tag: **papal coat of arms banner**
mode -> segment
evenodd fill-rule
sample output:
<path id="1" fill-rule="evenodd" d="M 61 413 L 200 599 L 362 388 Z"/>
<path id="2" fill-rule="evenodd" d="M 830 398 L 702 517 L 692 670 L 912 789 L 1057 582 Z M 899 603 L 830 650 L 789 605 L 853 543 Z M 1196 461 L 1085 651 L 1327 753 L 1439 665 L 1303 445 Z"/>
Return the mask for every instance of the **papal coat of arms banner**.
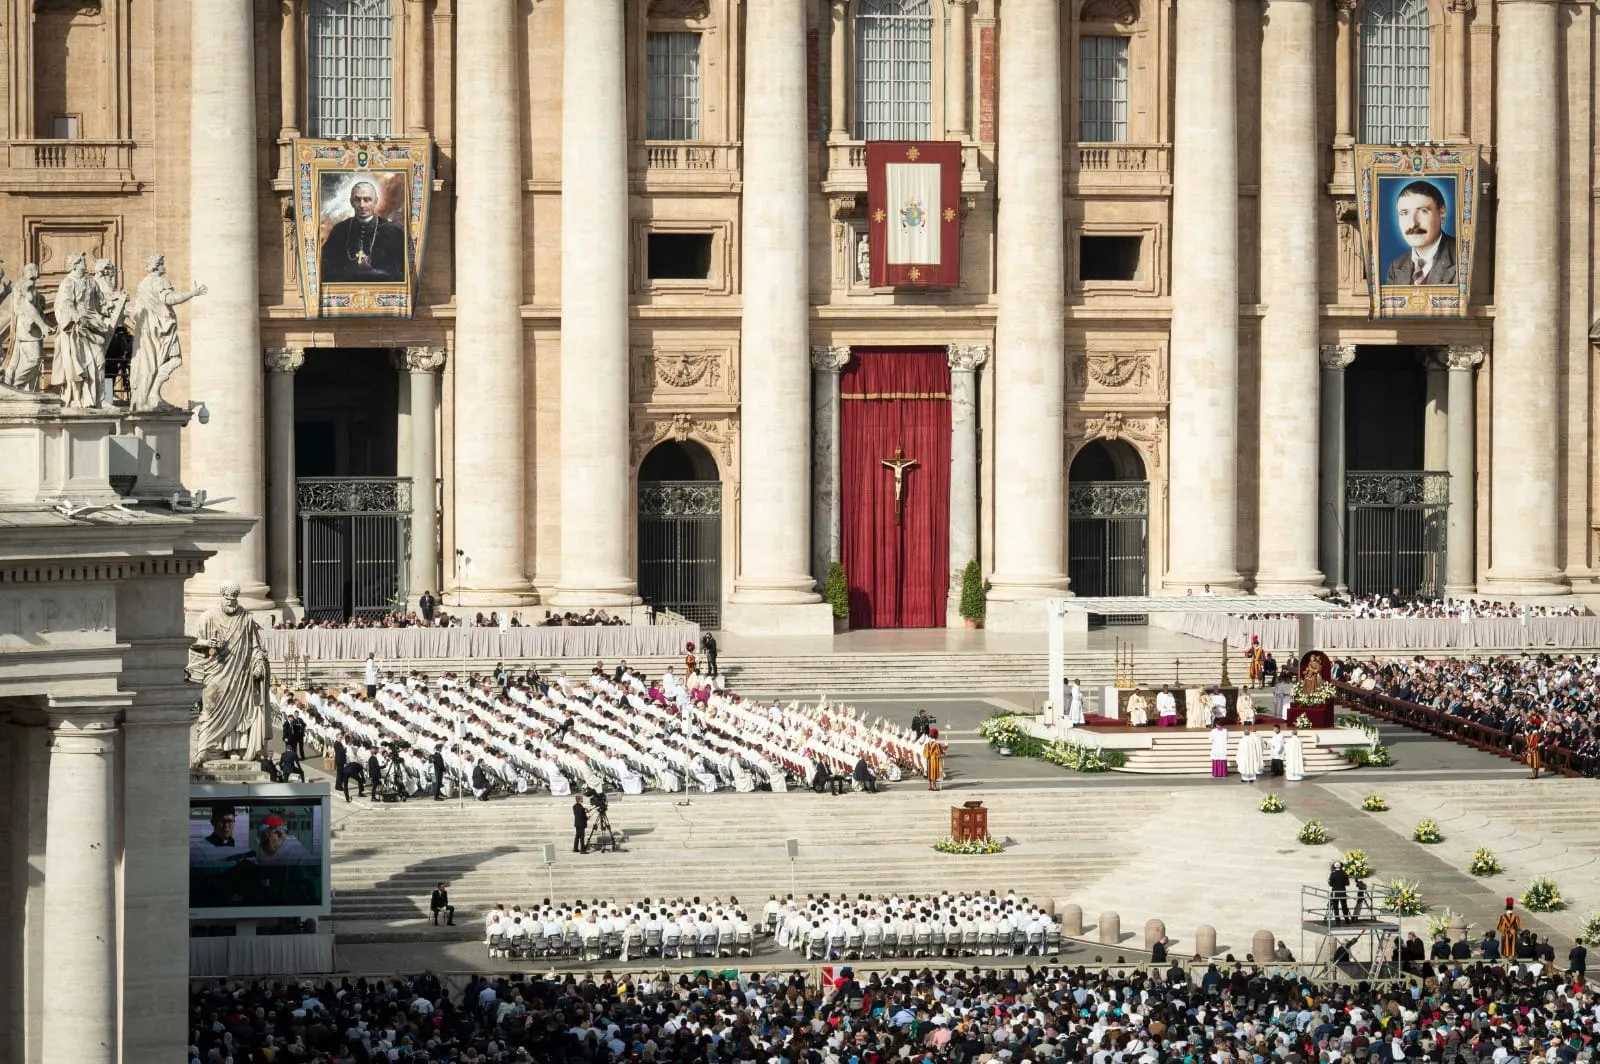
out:
<path id="1" fill-rule="evenodd" d="M 412 317 L 422 267 L 430 204 L 432 147 L 429 138 L 374 141 L 295 140 L 293 147 L 299 271 L 306 317 Z"/>
<path id="2" fill-rule="evenodd" d="M 961 143 L 954 142 L 871 141 L 866 144 L 867 202 L 871 282 L 874 287 L 959 287 Z"/>
<path id="3" fill-rule="evenodd" d="M 1479 198 L 1479 158 L 1477 146 L 1446 147 L 1358 146 L 1356 152 L 1358 203 L 1372 318 L 1464 317 L 1469 304 Z"/>

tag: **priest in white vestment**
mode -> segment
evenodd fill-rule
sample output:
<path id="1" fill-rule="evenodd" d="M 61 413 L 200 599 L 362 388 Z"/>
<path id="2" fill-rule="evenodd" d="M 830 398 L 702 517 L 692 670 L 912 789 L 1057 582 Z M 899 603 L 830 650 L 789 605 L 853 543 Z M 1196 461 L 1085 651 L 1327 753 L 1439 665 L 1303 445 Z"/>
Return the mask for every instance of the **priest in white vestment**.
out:
<path id="1" fill-rule="evenodd" d="M 1303 743 L 1299 735 L 1294 732 L 1289 732 L 1285 739 L 1285 764 L 1287 780 L 1293 782 L 1303 780 L 1305 775 L 1305 766 L 1303 752 Z"/>
<path id="2" fill-rule="evenodd" d="M 1226 778 L 1228 774 L 1228 734 L 1226 728 L 1218 723 L 1210 730 L 1210 752 L 1212 764 L 1212 777 L 1217 778 Z"/>
<path id="3" fill-rule="evenodd" d="M 1240 690 L 1237 697 L 1236 705 L 1241 723 L 1254 725 L 1256 715 L 1254 700 L 1248 691 Z"/>
<path id="4" fill-rule="evenodd" d="M 1127 705 L 1129 724 L 1134 727 L 1142 727 L 1148 725 L 1148 703 L 1141 693 L 1135 692 L 1130 698 Z"/>
<path id="5" fill-rule="evenodd" d="M 1070 682 L 1068 692 L 1068 708 L 1067 723 L 1068 727 L 1082 726 L 1085 722 L 1082 688 L 1076 679 Z"/>
<path id="6" fill-rule="evenodd" d="M 1185 727 L 1195 729 L 1201 729 L 1209 727 L 1211 723 L 1209 719 L 1210 706 L 1201 689 L 1197 688 L 1190 688 L 1185 691 Z"/>
<path id="7" fill-rule="evenodd" d="M 1236 763 L 1241 779 L 1246 783 L 1254 782 L 1262 771 L 1264 761 L 1260 739 L 1250 726 L 1246 727 L 1238 742 L 1236 755 Z"/>

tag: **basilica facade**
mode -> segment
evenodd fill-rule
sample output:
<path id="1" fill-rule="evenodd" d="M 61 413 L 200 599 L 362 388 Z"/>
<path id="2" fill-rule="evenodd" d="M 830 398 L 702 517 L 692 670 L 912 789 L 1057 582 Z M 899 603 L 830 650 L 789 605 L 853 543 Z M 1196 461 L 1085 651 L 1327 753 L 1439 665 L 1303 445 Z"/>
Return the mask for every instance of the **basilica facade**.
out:
<path id="1" fill-rule="evenodd" d="M 1595 17 L 1591 6 L 1547 0 L 133 0 L 2 0 L 0 251 L 13 278 L 34 262 L 47 306 L 77 250 L 134 275 L 158 251 L 180 287 L 207 286 L 180 314 L 184 360 L 165 397 L 195 409 L 182 480 L 212 507 L 261 518 L 193 582 L 197 602 L 231 578 L 253 608 L 332 616 L 379 612 L 431 591 L 456 612 L 658 608 L 731 631 L 831 632 L 819 589 L 840 562 L 854 625 L 958 626 L 962 571 L 977 561 L 993 629 L 1042 628 L 1048 596 L 1331 588 L 1538 596 L 1591 591 L 1594 580 Z"/>

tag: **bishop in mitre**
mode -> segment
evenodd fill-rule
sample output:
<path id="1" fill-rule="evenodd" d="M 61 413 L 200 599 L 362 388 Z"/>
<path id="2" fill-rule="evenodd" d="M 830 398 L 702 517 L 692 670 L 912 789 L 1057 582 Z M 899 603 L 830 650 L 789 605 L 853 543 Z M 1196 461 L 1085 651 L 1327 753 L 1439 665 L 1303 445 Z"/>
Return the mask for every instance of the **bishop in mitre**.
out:
<path id="1" fill-rule="evenodd" d="M 222 602 L 202 615 L 189 653 L 188 680 L 202 685 L 201 714 L 191 733 L 191 765 L 198 768 L 203 762 L 231 755 L 250 762 L 259 759 L 269 739 L 267 711 L 270 674 L 267 656 L 258 624 L 239 603 L 240 586 L 229 581 L 220 587 Z"/>

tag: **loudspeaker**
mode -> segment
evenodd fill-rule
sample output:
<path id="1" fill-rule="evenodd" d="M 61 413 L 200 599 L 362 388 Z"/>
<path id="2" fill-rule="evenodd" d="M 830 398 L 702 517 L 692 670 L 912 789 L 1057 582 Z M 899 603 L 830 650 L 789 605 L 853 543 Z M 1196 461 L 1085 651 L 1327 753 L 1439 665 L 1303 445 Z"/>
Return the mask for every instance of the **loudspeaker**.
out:
<path id="1" fill-rule="evenodd" d="M 543 850 L 543 863 L 547 866 L 554 865 L 556 849 L 554 843 L 543 843 L 542 852 Z"/>
<path id="2" fill-rule="evenodd" d="M 799 855 L 799 843 L 797 839 L 788 839 L 786 842 L 787 856 L 792 860 L 797 859 Z"/>

